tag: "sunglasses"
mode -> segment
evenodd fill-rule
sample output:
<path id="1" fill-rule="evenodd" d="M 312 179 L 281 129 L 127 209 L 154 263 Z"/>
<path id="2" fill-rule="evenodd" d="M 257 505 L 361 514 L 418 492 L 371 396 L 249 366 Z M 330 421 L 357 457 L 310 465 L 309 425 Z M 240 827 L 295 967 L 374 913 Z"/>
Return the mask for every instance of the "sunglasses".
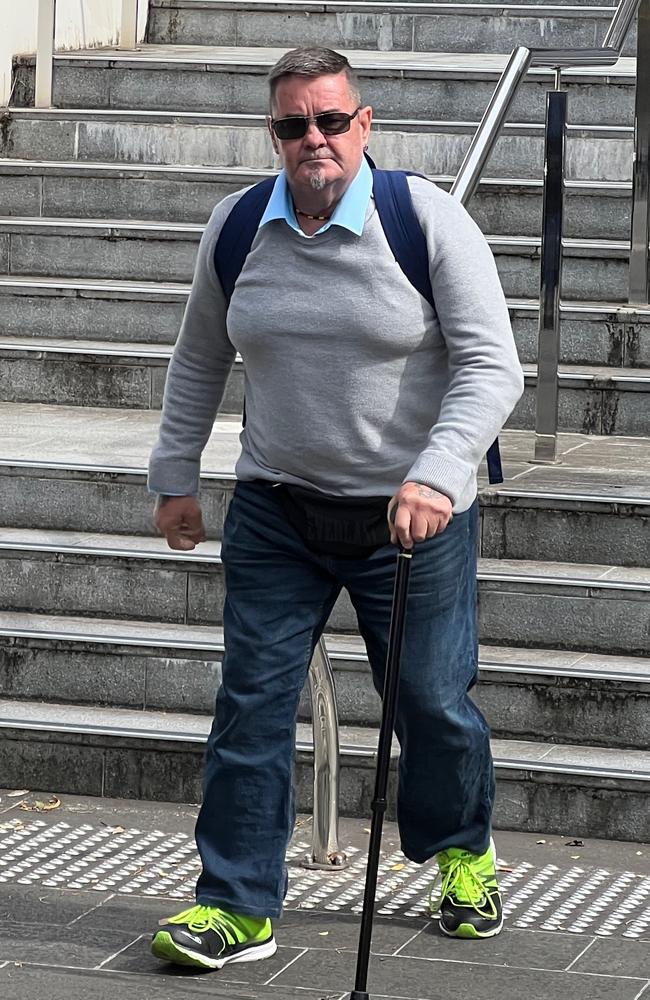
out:
<path id="1" fill-rule="evenodd" d="M 359 106 L 353 113 L 349 114 L 341 112 L 324 112 L 311 117 L 307 116 L 293 116 L 272 120 L 271 125 L 276 136 L 280 140 L 292 140 L 303 138 L 307 132 L 310 123 L 314 122 L 321 133 L 328 136 L 344 134 L 349 131 L 351 122 L 361 110 Z"/>

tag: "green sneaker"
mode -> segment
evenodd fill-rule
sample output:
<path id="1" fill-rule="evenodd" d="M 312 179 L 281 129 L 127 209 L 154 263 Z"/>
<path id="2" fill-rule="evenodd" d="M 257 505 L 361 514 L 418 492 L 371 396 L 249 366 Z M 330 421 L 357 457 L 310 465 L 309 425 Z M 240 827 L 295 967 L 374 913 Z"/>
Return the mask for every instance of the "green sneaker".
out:
<path id="1" fill-rule="evenodd" d="M 458 848 L 450 848 L 437 854 L 442 882 L 437 900 L 433 903 L 432 896 L 436 881 L 432 887 L 430 897 L 430 913 L 440 912 L 440 928 L 444 935 L 461 938 L 487 938 L 497 935 L 503 927 L 503 912 L 496 874 L 496 853 L 494 842 L 491 841 L 488 850 L 480 856 Z"/>
<path id="2" fill-rule="evenodd" d="M 270 919 L 257 918 L 234 914 L 213 906 L 196 905 L 162 922 L 159 930 L 153 935 L 151 949 L 154 956 L 165 961 L 208 969 L 220 969 L 228 963 L 257 961 L 272 956 L 277 948 Z"/>

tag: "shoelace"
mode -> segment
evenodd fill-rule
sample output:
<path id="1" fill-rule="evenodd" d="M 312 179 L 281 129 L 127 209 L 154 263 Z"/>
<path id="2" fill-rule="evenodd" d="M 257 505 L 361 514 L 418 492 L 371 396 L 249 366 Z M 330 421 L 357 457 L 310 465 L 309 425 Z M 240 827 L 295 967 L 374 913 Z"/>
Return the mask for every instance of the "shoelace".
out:
<path id="1" fill-rule="evenodd" d="M 172 917 L 168 918 L 167 922 L 175 924 L 185 924 L 189 930 L 195 933 L 201 933 L 211 930 L 222 936 L 228 944 L 236 944 L 239 940 L 230 922 L 222 911 L 215 907 L 197 905 Z"/>
<path id="2" fill-rule="evenodd" d="M 439 910 L 444 898 L 449 895 L 454 895 L 460 904 L 467 903 L 481 916 L 493 920 L 497 915 L 497 910 L 493 900 L 487 890 L 485 882 L 475 870 L 472 864 L 466 857 L 461 855 L 451 860 L 448 868 L 444 875 L 437 900 L 433 903 L 433 894 L 437 880 L 432 885 L 429 895 L 429 905 L 432 913 Z M 484 898 L 487 906 L 483 907 L 478 905 Z"/>

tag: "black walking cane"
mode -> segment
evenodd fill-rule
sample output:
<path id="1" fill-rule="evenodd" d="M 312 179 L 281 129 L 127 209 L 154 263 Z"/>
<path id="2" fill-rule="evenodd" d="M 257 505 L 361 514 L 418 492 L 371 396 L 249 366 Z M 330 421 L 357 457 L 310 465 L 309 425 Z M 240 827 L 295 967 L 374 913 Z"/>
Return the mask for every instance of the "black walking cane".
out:
<path id="1" fill-rule="evenodd" d="M 351 994 L 351 1000 L 368 1000 L 367 982 L 377 878 L 390 763 L 392 738 L 395 724 L 400 667 L 400 659 L 403 640 L 412 552 L 400 546 L 397 562 L 384 682 L 383 703 L 378 750 L 374 798 L 372 804 L 372 817 L 365 888 L 358 949 L 355 986 Z"/>

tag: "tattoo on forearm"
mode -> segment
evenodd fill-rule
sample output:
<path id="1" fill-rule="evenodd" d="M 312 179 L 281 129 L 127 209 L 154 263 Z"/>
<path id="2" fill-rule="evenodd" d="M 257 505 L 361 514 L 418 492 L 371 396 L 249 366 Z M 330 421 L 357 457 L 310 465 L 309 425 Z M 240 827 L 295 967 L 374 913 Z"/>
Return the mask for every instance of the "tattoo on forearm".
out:
<path id="1" fill-rule="evenodd" d="M 418 494 L 423 497 L 430 497 L 434 496 L 439 495 L 438 492 L 431 488 L 420 484 L 418 484 L 417 487 Z"/>

